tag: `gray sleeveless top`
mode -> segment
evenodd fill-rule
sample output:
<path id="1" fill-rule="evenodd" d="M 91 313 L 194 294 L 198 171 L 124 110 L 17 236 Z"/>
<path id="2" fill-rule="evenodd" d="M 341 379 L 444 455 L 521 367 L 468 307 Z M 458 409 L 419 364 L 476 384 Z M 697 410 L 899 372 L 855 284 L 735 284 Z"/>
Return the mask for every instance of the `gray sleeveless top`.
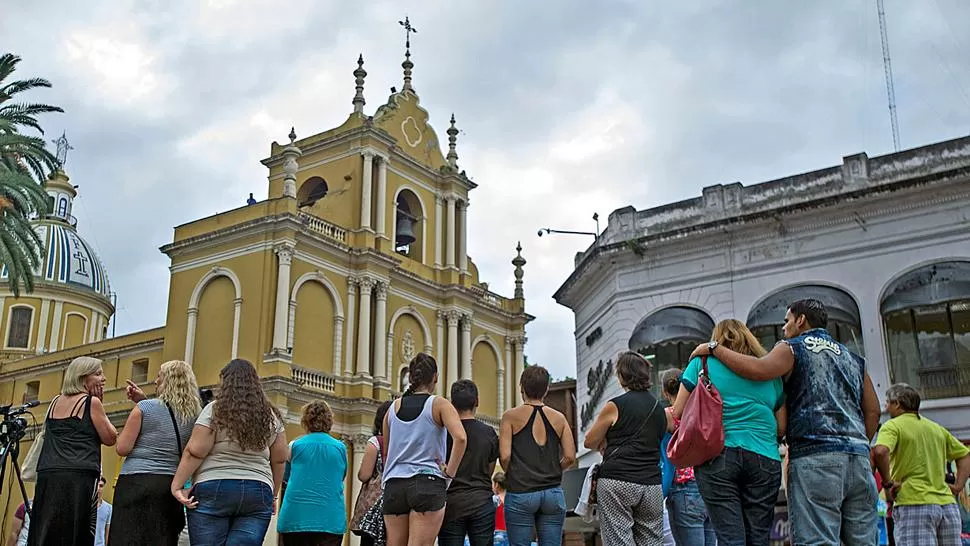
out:
<path id="1" fill-rule="evenodd" d="M 146 399 L 137 404 L 142 413 L 142 422 L 139 434 L 131 453 L 127 456 L 122 466 L 120 474 L 153 474 L 174 475 L 181 457 L 173 423 L 169 410 L 165 403 L 158 399 Z M 179 423 L 179 430 L 183 449 L 187 444 L 195 422 L 193 418 L 184 423 Z"/>
<path id="2" fill-rule="evenodd" d="M 435 396 L 431 394 L 424 403 L 419 415 L 413 421 L 405 421 L 399 418 L 393 406 L 388 411 L 388 423 L 389 433 L 388 454 L 384 469 L 383 480 L 384 485 L 389 479 L 400 478 L 408 478 L 421 474 L 430 474 L 444 478 L 440 465 L 446 463 L 447 439 L 447 430 L 434 421 L 432 408 Z M 403 409 L 405 401 L 401 401 Z"/>

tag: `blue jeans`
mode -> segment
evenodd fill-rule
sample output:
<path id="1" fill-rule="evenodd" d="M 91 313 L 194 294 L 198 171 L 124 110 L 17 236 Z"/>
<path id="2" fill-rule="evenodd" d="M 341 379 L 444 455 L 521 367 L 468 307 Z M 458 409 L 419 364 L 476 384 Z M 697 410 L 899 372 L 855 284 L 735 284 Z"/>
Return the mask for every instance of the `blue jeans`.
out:
<path id="1" fill-rule="evenodd" d="M 716 541 L 714 528 L 699 490 L 696 479 L 685 483 L 672 485 L 666 501 L 672 533 L 678 546 L 716 546 Z"/>
<path id="2" fill-rule="evenodd" d="M 742 448 L 726 447 L 720 456 L 694 468 L 698 485 L 716 534 L 718 546 L 768 546 L 770 531 L 781 482 L 781 462 Z M 838 544 L 837 540 L 829 545 Z"/>
<path id="3" fill-rule="evenodd" d="M 877 493 L 869 457 L 839 452 L 822 452 L 789 460 L 788 507 L 792 530 L 793 543 L 806 546 L 839 544 L 840 543 L 862 546 L 875 546 L 878 542 L 877 513 Z"/>
<path id="4" fill-rule="evenodd" d="M 271 487 L 261 481 L 253 480 L 222 479 L 202 482 L 195 485 L 192 494 L 199 503 L 196 508 L 187 511 L 190 538 L 192 546 L 261 546 L 271 519 L 274 499 Z"/>
<path id="5" fill-rule="evenodd" d="M 529 546 L 533 541 L 533 537 L 537 535 L 539 544 L 543 546 L 562 546 L 562 532 L 565 520 L 566 510 L 564 495 L 561 486 L 548 489 L 525 493 L 517 493 L 507 492 L 505 499 L 505 515 L 508 538 L 510 546 Z"/>
<path id="6" fill-rule="evenodd" d="M 494 534 L 496 509 L 491 497 L 487 503 L 463 517 L 444 522 L 439 530 L 438 539 L 438 546 L 463 546 L 467 534 L 469 546 L 492 546 Z"/>

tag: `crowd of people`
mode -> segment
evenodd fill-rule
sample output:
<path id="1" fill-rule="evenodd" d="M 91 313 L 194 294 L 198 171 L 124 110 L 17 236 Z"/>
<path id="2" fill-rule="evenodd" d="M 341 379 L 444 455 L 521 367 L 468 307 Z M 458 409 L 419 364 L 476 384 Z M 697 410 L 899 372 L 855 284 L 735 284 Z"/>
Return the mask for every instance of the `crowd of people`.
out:
<path id="1" fill-rule="evenodd" d="M 576 446 L 567 417 L 544 403 L 550 384 L 549 372 L 541 366 L 526 366 L 518 382 L 523 403 L 503 413 L 498 432 L 476 418 L 479 389 L 470 379 L 453 382 L 448 399 L 436 395 L 439 372 L 434 357 L 420 352 L 408 365 L 409 386 L 400 398 L 380 404 L 356 477 L 362 484 L 348 519 L 345 489 L 348 460 L 345 444 L 331 435 L 334 413 L 324 400 L 306 405 L 301 421 L 305 434 L 288 444 L 282 416 L 264 392 L 256 368 L 246 360 L 234 359 L 223 368 L 213 401 L 203 400 L 191 367 L 180 360 L 162 364 L 152 399 L 130 380 L 125 391 L 135 405 L 119 435 L 101 405 L 105 381 L 101 360 L 81 356 L 68 365 L 60 395 L 50 403 L 40 440 L 33 509 L 19 508 L 8 545 L 176 545 L 186 525 L 192 545 L 262 545 L 274 514 L 281 545 L 340 545 L 349 530 L 366 546 L 561 545 L 568 509 L 562 485 L 563 472 L 576 462 Z M 653 395 L 651 363 L 633 351 L 618 356 L 615 375 L 624 392 L 606 403 L 585 436 L 584 447 L 602 453 L 602 462 L 589 472 L 580 513 L 594 506 L 603 545 L 767 545 L 780 489 L 786 490 L 793 545 L 959 545 L 968 525 L 966 485 L 970 472 L 970 451 L 944 428 L 921 415 L 918 390 L 902 383 L 891 386 L 884 396 L 890 419 L 880 427 L 881 408 L 863 360 L 826 332 L 827 313 L 821 301 L 794 301 L 786 313 L 785 340 L 767 352 L 742 322 L 728 319 L 715 325 L 711 342 L 698 346 L 684 370 L 668 370 L 661 376 L 660 397 Z M 694 466 L 675 467 L 667 455 L 672 433 L 688 421 L 692 395 L 715 388 L 722 403 L 723 450 Z M 112 446 L 124 457 L 111 506 L 102 499 L 101 446 Z M 883 491 L 892 523 L 880 537 L 879 491 Z"/>

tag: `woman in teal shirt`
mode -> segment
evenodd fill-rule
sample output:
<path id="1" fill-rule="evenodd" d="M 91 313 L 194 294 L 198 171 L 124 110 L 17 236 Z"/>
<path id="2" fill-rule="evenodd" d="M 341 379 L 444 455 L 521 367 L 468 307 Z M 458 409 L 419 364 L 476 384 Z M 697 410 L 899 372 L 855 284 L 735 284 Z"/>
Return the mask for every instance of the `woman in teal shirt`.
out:
<path id="1" fill-rule="evenodd" d="M 723 400 L 723 424 L 725 432 L 725 449 L 720 455 L 694 469 L 698 485 L 717 535 L 718 544 L 722 546 L 768 545 L 770 528 L 781 482 L 781 460 L 778 449 L 778 438 L 783 436 L 786 422 L 783 387 L 780 379 L 758 382 L 745 379 L 735 374 L 714 356 L 709 356 L 706 363 L 710 379 L 719 391 Z M 734 351 L 758 357 L 767 353 L 744 323 L 730 318 L 717 324 L 712 335 L 712 340 Z M 698 357 L 691 360 L 681 378 L 681 387 L 673 408 L 675 417 L 680 418 L 691 392 L 696 386 L 704 362 Z"/>
<path id="2" fill-rule="evenodd" d="M 316 401 L 305 406 L 301 424 L 308 433 L 292 442 L 290 450 L 290 474 L 278 520 L 278 530 L 286 546 L 323 545 L 341 545 L 346 528 L 344 484 L 347 467 L 347 456 L 345 444 L 329 435 L 333 422 L 333 412 L 325 401 Z"/>

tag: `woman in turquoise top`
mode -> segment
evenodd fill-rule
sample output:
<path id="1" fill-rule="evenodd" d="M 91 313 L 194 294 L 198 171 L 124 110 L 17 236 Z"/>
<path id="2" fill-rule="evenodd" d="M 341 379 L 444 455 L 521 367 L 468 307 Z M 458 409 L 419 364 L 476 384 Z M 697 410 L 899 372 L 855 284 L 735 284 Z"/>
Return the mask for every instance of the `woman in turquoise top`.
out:
<path id="1" fill-rule="evenodd" d="M 716 347 L 706 361 L 710 379 L 719 391 L 723 400 L 723 422 L 725 433 L 725 449 L 720 455 L 694 469 L 700 492 L 708 511 L 720 546 L 768 546 L 770 529 L 781 482 L 781 460 L 778 449 L 778 440 L 784 433 L 786 421 L 783 387 L 780 379 L 758 382 L 745 379 L 735 374 L 716 358 Z M 758 357 L 767 353 L 748 328 L 741 321 L 730 319 L 717 323 L 712 336 L 713 341 L 734 351 Z M 681 386 L 673 408 L 675 417 L 680 418 L 691 392 L 696 386 L 703 363 L 699 356 L 691 360 L 681 378 Z"/>
<path id="2" fill-rule="evenodd" d="M 347 456 L 345 444 L 329 435 L 333 422 L 333 414 L 329 405 L 323 401 L 309 403 L 304 409 L 301 425 L 308 433 L 291 443 L 290 458 L 290 474 L 278 521 L 278 530 L 285 546 L 325 546 L 342 544 L 346 526 L 344 486 L 347 467 Z"/>

